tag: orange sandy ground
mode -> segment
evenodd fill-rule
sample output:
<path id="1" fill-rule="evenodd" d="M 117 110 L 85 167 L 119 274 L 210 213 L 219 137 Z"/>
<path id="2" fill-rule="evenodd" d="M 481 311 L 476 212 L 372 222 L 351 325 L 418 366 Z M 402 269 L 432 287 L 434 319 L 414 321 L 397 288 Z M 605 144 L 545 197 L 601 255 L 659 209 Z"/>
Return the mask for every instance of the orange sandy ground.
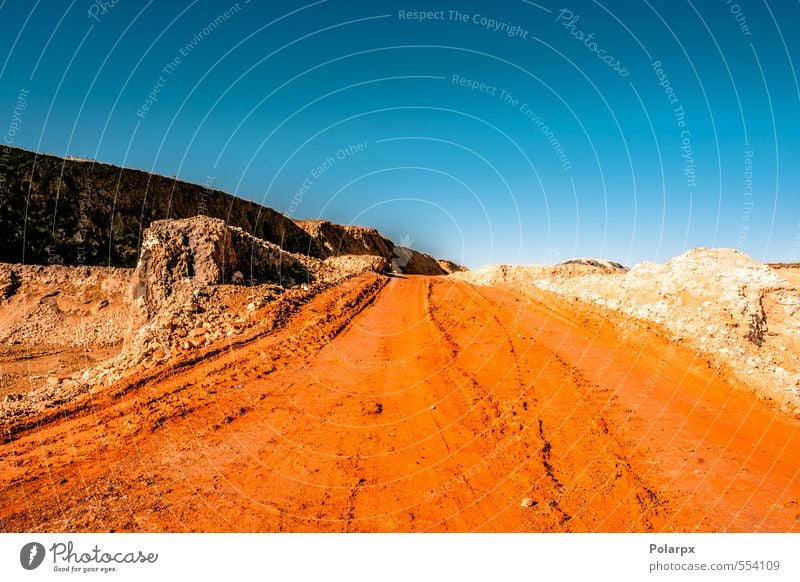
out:
<path id="1" fill-rule="evenodd" d="M 365 275 L 319 295 L 277 331 L 212 355 L 190 366 L 172 365 L 98 392 L 0 445 L 0 527 L 1 531 L 800 531 L 800 423 L 777 412 L 694 355 L 643 324 L 636 333 L 618 333 L 621 323 L 587 306 L 543 294 L 534 301 L 499 288 L 480 288 L 443 278 L 415 277 L 386 279 Z"/>

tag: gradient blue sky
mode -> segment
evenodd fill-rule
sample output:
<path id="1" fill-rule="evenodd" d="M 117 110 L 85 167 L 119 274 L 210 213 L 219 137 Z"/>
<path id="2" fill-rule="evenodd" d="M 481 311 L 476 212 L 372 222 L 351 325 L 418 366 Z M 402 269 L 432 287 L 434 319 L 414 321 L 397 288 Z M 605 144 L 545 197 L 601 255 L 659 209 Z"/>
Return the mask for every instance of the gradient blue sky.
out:
<path id="1" fill-rule="evenodd" d="M 48 153 L 90 158 L 204 183 L 297 216 L 374 226 L 393 239 L 466 264 L 554 262 L 576 256 L 603 256 L 629 264 L 642 260 L 664 261 L 695 245 L 736 247 L 761 260 L 800 260 L 800 91 L 794 64 L 800 64 L 800 43 L 793 29 L 800 20 L 799 2 L 649 0 L 645 1 L 351 2 L 340 0 L 305 2 L 244 0 L 212 30 L 204 28 L 237 3 L 228 1 L 134 2 L 57 1 L 7 0 L 0 2 L 0 134 L 12 120 L 19 92 L 28 91 L 14 145 Z M 422 22 L 400 19 L 400 11 L 443 10 L 444 19 Z M 484 27 L 476 14 L 520 29 L 515 37 Z M 453 83 L 454 75 L 496 87 L 493 95 Z M 652 65 L 659 60 L 678 101 L 672 105 Z M 628 70 L 624 78 L 590 49 L 603 50 Z M 161 88 L 148 112 L 138 114 L 161 75 Z M 683 106 L 685 127 L 679 127 L 674 107 Z M 574 35 L 594 33 L 591 48 Z M 450 9 L 467 15 L 467 22 L 451 18 Z M 367 145 L 355 153 L 342 150 L 359 142 Z M 181 62 L 167 74 L 163 69 L 178 56 Z M 752 191 L 743 173 L 752 168 Z M 503 101 L 502 90 L 518 102 Z"/>

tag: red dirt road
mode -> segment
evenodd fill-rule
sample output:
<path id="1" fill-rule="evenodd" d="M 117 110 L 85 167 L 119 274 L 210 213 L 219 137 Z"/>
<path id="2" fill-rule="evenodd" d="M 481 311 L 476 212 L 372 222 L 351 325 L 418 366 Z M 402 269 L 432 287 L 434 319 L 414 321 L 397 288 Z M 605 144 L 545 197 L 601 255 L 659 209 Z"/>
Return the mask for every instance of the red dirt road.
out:
<path id="1" fill-rule="evenodd" d="M 0 445 L 0 531 L 800 531 L 800 422 L 779 414 L 688 351 L 667 341 L 657 330 L 614 318 L 544 293 L 532 300 L 499 288 L 482 288 L 444 278 L 362 276 L 319 295 L 293 314 L 280 329 L 207 356 L 192 365 L 160 369 L 95 394 Z"/>

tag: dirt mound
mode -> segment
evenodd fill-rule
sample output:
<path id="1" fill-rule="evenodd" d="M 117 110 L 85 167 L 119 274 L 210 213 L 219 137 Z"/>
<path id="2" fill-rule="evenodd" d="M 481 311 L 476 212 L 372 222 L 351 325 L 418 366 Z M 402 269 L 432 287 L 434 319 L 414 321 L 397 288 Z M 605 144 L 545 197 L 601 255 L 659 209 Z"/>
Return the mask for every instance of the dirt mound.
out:
<path id="1" fill-rule="evenodd" d="M 222 285 L 266 285 L 257 293 L 271 298 L 284 287 L 290 287 L 301 281 L 311 282 L 310 266 L 319 267 L 320 261 L 282 251 L 277 245 L 256 238 L 238 228 L 229 226 L 221 220 L 204 217 L 195 217 L 182 220 L 154 222 L 144 235 L 141 256 L 132 281 L 132 308 L 126 350 L 137 364 L 155 351 L 168 358 L 177 348 L 190 342 L 192 347 L 228 334 L 230 329 L 221 329 L 223 315 L 234 317 L 235 313 L 224 314 L 222 307 L 227 305 L 210 288 Z M 184 334 L 194 329 L 214 329 L 214 333 L 194 332 L 192 337 L 181 341 Z M 205 322 L 196 316 L 205 312 Z"/>
<path id="2" fill-rule="evenodd" d="M 283 251 L 276 245 L 256 238 L 238 228 L 228 226 L 221 220 L 204 217 L 197 217 L 183 220 L 154 222 L 144 235 L 141 255 L 135 272 L 133 298 L 142 307 L 147 320 L 174 304 L 174 295 L 184 286 L 220 285 L 225 283 L 254 284 L 269 282 L 291 286 L 302 280 L 308 280 L 311 276 L 304 263 L 310 260 Z"/>
<path id="3" fill-rule="evenodd" d="M 797 288 L 777 271 L 755 261 L 738 251 L 730 249 L 694 249 L 662 265 L 646 262 L 636 265 L 629 271 L 578 273 L 565 276 L 555 268 L 493 266 L 459 276 L 478 284 L 489 285 L 501 283 L 529 292 L 535 287 L 623 312 L 630 316 L 661 325 L 673 340 L 686 343 L 719 365 L 729 366 L 742 382 L 756 390 L 760 395 L 776 400 L 783 409 L 800 415 L 800 294 Z"/>
<path id="4" fill-rule="evenodd" d="M 372 255 L 390 259 L 393 253 L 394 244 L 379 233 L 376 229 L 350 225 L 341 225 L 322 220 L 295 220 L 296 224 L 310 235 L 326 257 L 330 257 L 342 255 Z"/>
<path id="5" fill-rule="evenodd" d="M 35 394 L 34 399 L 56 406 L 61 402 L 64 391 L 74 388 L 68 385 L 85 370 L 120 353 L 131 305 L 128 292 L 131 270 L 106 267 L 74 267 L 0 264 L 0 377 L 0 408 L 4 419 L 12 418 L 20 410 L 29 408 L 30 395 Z"/>
<path id="6" fill-rule="evenodd" d="M 130 304 L 127 291 L 131 270 L 106 267 L 73 267 L 0 264 L 0 345 L 55 346 L 66 348 L 86 346 L 105 347 L 121 343 Z"/>
<path id="7" fill-rule="evenodd" d="M 575 259 L 571 259 L 558 264 L 559 266 L 570 265 L 584 265 L 604 269 L 610 271 L 628 271 L 628 268 L 619 263 L 605 259 L 585 258 L 577 258 Z"/>
<path id="8" fill-rule="evenodd" d="M 446 274 L 450 274 L 458 272 L 463 272 L 468 270 L 467 268 L 452 261 L 443 259 L 439 259 L 437 262 L 442 270 Z"/>
<path id="9" fill-rule="evenodd" d="M 5 192 L 0 209 L 0 230 L 5 234 L 0 240 L 0 261 L 15 263 L 105 265 L 133 267 L 137 264 L 141 233 L 155 220 L 185 218 L 201 214 L 226 220 L 229 224 L 278 245 L 284 250 L 316 256 L 325 256 L 305 231 L 277 211 L 209 187 L 132 169 L 127 169 L 92 161 L 66 159 L 9 147 L 4 170 Z"/>
<path id="10" fill-rule="evenodd" d="M 401 273 L 423 275 L 445 275 L 447 273 L 439 263 L 439 261 L 430 255 L 406 247 L 398 246 L 394 246 L 394 255 L 391 261 L 392 271 L 396 273 Z"/>
<path id="11" fill-rule="evenodd" d="M 332 270 L 341 277 L 355 276 L 366 272 L 381 273 L 387 270 L 390 264 L 389 260 L 381 256 L 367 255 L 341 255 L 330 257 L 324 260 L 324 265 Z M 331 274 L 326 276 L 330 278 Z"/>
<path id="12" fill-rule="evenodd" d="M 616 263 L 582 259 L 578 259 L 555 265 L 487 265 L 475 270 L 458 272 L 451 274 L 457 278 L 477 285 L 492 285 L 505 284 L 527 286 L 541 279 L 569 280 L 573 278 L 593 274 L 602 276 L 620 274 L 626 272 L 625 268 Z"/>
<path id="13" fill-rule="evenodd" d="M 376 229 L 357 226 L 336 224 L 321 220 L 296 220 L 295 222 L 308 233 L 320 248 L 330 257 L 342 255 L 371 255 L 383 258 L 389 262 L 394 273 L 425 275 L 443 275 L 449 272 L 444 265 L 451 265 L 452 270 L 462 270 L 463 268 L 448 261 L 440 261 L 430 255 L 405 247 L 396 245 L 390 240 L 384 237 Z"/>

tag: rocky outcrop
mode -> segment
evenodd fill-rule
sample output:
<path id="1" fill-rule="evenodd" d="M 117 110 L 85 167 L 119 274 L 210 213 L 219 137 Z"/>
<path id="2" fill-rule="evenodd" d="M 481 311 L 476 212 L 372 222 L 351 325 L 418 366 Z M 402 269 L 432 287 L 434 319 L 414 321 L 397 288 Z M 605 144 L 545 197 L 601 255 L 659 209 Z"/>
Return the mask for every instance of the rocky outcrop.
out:
<path id="1" fill-rule="evenodd" d="M 371 255 L 378 256 L 388 259 L 392 257 L 394 245 L 390 240 L 384 237 L 376 230 L 371 228 L 349 225 L 341 225 L 322 220 L 296 220 L 297 225 L 310 235 L 312 239 L 321 250 L 325 257 L 330 257 L 342 255 Z"/>
<path id="2" fill-rule="evenodd" d="M 285 252 L 277 245 L 256 238 L 238 228 L 226 225 L 224 221 L 204 216 L 181 220 L 155 221 L 145 233 L 140 258 L 132 280 L 133 314 L 131 320 L 131 335 L 133 343 L 144 341 L 151 332 L 169 325 L 181 311 L 191 313 L 197 310 L 196 297 L 205 286 L 226 284 L 253 285 L 271 283 L 284 287 L 292 286 L 302 281 L 310 281 L 312 276 L 309 266 L 318 266 L 321 261 Z"/>
<path id="3" fill-rule="evenodd" d="M 459 272 L 464 272 L 469 270 L 467 268 L 452 261 L 443 259 L 438 259 L 437 262 L 445 274 L 451 274 Z"/>
<path id="4" fill-rule="evenodd" d="M 464 268 L 449 261 L 443 261 L 444 266 L 435 258 L 427 254 L 405 247 L 396 245 L 390 240 L 384 237 L 376 229 L 349 225 L 342 225 L 320 220 L 296 220 L 295 222 L 308 233 L 317 244 L 330 257 L 341 255 L 372 255 L 388 260 L 391 272 L 424 275 L 444 275 Z M 448 270 L 445 266 L 449 266 L 453 271 Z"/>
<path id="5" fill-rule="evenodd" d="M 280 246 L 283 250 L 317 256 L 326 256 L 306 232 L 280 213 L 258 204 L 240 199 L 221 191 L 137 170 L 121 168 L 96 162 L 55 157 L 9 147 L 4 154 L 4 179 L 0 201 L 0 262 L 41 264 L 136 266 L 142 233 L 156 220 L 186 218 L 200 214 L 220 219 L 257 237 Z"/>
<path id="6" fill-rule="evenodd" d="M 394 249 L 394 255 L 391 261 L 392 270 L 397 273 L 402 273 L 422 275 L 444 275 L 448 273 L 442 268 L 437 259 L 427 254 L 406 247 L 396 246 Z"/>
<path id="7" fill-rule="evenodd" d="M 380 256 L 368 255 L 342 255 L 330 257 L 324 260 L 324 266 L 330 268 L 341 276 L 353 276 L 368 272 L 381 273 L 386 271 L 389 267 L 390 263 L 386 258 Z"/>
<path id="8" fill-rule="evenodd" d="M 624 271 L 628 271 L 628 268 L 619 263 L 605 259 L 585 258 L 578 258 L 574 259 L 571 259 L 558 264 L 558 266 L 577 265 L 582 265 L 601 269 L 614 272 Z"/>

